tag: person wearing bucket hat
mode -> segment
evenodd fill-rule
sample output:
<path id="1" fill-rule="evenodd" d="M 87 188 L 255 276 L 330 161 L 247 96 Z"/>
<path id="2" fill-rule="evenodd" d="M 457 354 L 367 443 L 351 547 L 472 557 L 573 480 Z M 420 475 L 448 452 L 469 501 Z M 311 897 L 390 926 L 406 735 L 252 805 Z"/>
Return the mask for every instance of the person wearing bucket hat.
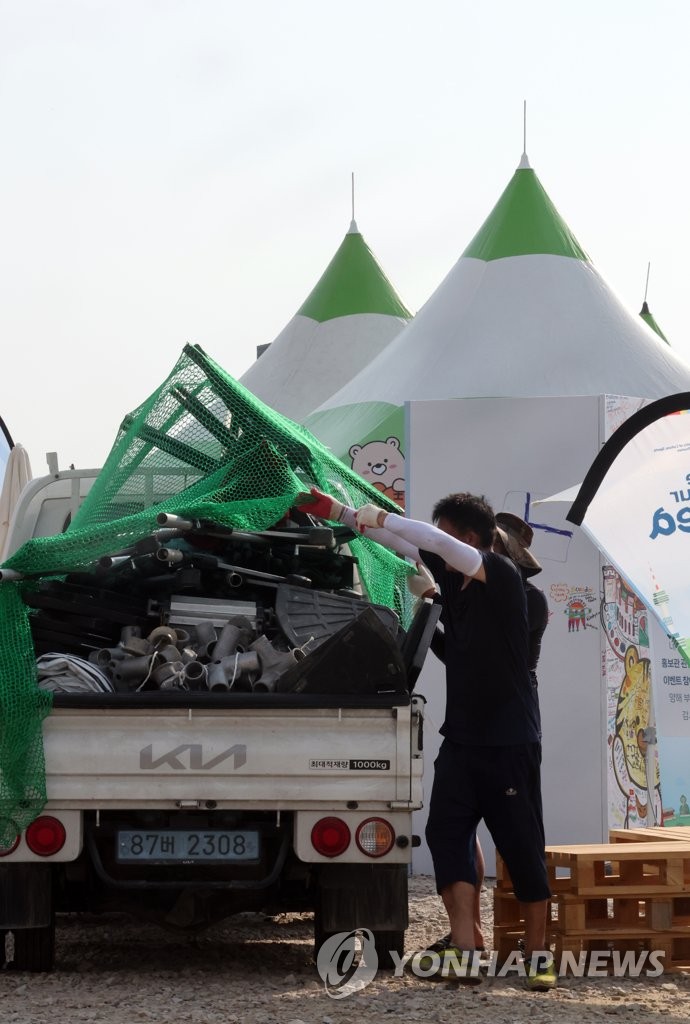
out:
<path id="1" fill-rule="evenodd" d="M 496 539 L 494 543 L 494 550 L 511 558 L 520 570 L 525 585 L 529 638 L 529 668 L 533 686 L 537 687 L 537 665 L 540 657 L 542 638 L 549 619 L 548 603 L 544 592 L 531 582 L 531 577 L 542 571 L 542 567 L 530 549 L 533 538 L 533 528 L 521 518 L 509 512 L 498 512 L 496 516 Z"/>
<path id="2" fill-rule="evenodd" d="M 495 516 L 497 527 L 497 531 L 505 548 L 505 552 L 523 570 L 523 577 L 530 577 L 542 571 L 542 567 L 530 550 L 533 537 L 533 528 L 524 520 L 511 512 L 498 512 Z"/>

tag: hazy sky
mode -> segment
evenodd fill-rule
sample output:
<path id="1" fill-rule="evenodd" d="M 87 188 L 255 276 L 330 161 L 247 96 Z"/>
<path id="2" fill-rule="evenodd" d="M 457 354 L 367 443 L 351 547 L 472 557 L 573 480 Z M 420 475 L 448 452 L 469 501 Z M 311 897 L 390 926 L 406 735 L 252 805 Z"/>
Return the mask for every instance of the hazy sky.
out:
<path id="1" fill-rule="evenodd" d="M 639 312 L 650 260 L 649 306 L 677 352 L 690 361 L 690 313 L 688 306 L 690 63 L 687 54 L 690 20 L 687 0 L 522 1 L 408 0 L 116 0 L 0 0 L 0 333 L 4 363 L 0 408 L 12 435 L 28 449 L 35 476 L 45 472 L 45 451 L 57 450 L 61 465 L 102 465 L 123 415 L 145 399 L 167 375 L 186 342 L 197 342 L 235 377 L 251 365 L 257 344 L 271 342 L 300 306 L 332 257 L 350 223 L 350 172 L 356 172 L 356 222 L 405 303 L 416 312 L 434 291 L 492 208 L 521 158 L 523 100 L 527 99 L 529 159 L 555 204 L 603 276 L 632 312 Z"/>

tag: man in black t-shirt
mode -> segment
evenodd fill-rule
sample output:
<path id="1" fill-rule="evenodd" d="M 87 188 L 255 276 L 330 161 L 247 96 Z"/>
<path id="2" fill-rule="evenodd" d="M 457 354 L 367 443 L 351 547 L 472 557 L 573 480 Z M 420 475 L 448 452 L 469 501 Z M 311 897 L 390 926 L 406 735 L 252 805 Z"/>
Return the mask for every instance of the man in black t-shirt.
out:
<path id="1" fill-rule="evenodd" d="M 442 743 L 436 762 L 426 833 L 434 864 L 437 889 L 448 913 L 452 944 L 444 948 L 449 957 L 475 949 L 474 921 L 476 828 L 483 818 L 508 870 L 524 916 L 527 983 L 533 989 L 551 989 L 557 982 L 552 958 L 543 956 L 549 888 L 545 862 L 540 779 L 541 746 L 538 698 L 530 677 L 526 597 L 522 578 L 513 561 L 492 551 L 496 524 L 492 509 L 483 498 L 464 493 L 450 495 L 437 503 L 433 511 L 434 526 L 387 512 L 369 504 L 356 511 L 313 489 L 313 505 L 303 507 L 312 513 L 353 526 L 369 537 L 428 567 L 439 585 L 445 640 L 447 697 Z"/>
<path id="2" fill-rule="evenodd" d="M 517 567 L 524 582 L 527 611 L 528 635 L 528 665 L 533 686 L 537 687 L 536 671 L 540 654 L 542 637 L 548 623 L 549 613 L 547 600 L 543 592 L 532 584 L 531 578 L 542 571 L 542 567 L 530 550 L 534 532 L 527 522 L 510 512 L 499 512 L 495 517 L 497 526 L 493 546 L 494 551 L 508 557 Z M 481 889 L 484 878 L 484 858 L 478 838 L 476 848 L 476 862 L 477 882 L 475 888 L 474 926 L 475 938 L 478 948 L 483 949 L 483 939 L 481 919 Z M 445 638 L 443 630 L 440 626 L 435 632 L 431 645 L 432 650 L 445 666 Z M 451 942 L 451 936 L 447 935 L 433 944 L 433 950 L 440 950 Z M 427 595 L 440 604 L 440 594 L 427 590 Z"/>

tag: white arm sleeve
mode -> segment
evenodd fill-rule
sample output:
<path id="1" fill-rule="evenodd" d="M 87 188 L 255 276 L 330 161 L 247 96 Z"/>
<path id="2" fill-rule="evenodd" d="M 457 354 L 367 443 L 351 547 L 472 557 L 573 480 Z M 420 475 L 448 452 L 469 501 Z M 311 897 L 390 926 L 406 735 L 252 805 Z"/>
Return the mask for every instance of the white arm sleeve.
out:
<path id="1" fill-rule="evenodd" d="M 483 563 L 481 553 L 475 548 L 453 537 L 430 524 L 405 518 L 390 512 L 385 519 L 383 528 L 365 532 L 377 541 L 379 534 L 388 534 L 414 545 L 419 549 L 430 551 L 443 558 L 446 564 L 468 576 L 472 577 L 476 575 Z"/>
<path id="2" fill-rule="evenodd" d="M 385 528 L 378 529 L 366 529 L 364 535 L 403 556 L 411 559 L 416 562 L 420 560 L 420 555 L 418 547 L 401 536 L 397 535 Z M 346 506 L 339 522 L 356 530 L 355 510 Z"/>
<path id="3" fill-rule="evenodd" d="M 431 524 L 405 518 L 390 512 L 386 517 L 384 527 L 375 529 L 365 528 L 364 535 L 377 542 L 416 562 L 420 561 L 420 549 L 433 552 L 444 559 L 447 564 L 468 576 L 475 576 L 482 564 L 481 553 L 473 547 L 452 537 Z M 355 510 L 347 507 L 343 513 L 340 521 L 351 528 L 356 528 Z"/>

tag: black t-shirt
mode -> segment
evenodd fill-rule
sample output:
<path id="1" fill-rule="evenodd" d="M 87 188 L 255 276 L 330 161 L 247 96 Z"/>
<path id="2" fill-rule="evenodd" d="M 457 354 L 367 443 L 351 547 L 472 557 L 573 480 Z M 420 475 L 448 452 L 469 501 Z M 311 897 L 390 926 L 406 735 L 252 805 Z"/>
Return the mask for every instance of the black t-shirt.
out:
<path id="1" fill-rule="evenodd" d="M 446 568 L 445 560 L 433 553 L 421 550 L 421 558 L 433 574 L 440 589 L 442 609 L 441 621 L 444 627 L 447 692 L 445 720 L 440 732 L 453 742 L 475 745 L 507 745 L 540 742 L 540 726 L 538 704 L 529 669 L 527 611 L 524 584 L 519 571 L 508 558 L 493 552 L 482 552 L 486 583 L 472 579 L 464 589 L 465 575 Z"/>
<path id="2" fill-rule="evenodd" d="M 536 671 L 540 655 L 542 637 L 548 624 L 549 614 L 548 603 L 544 592 L 529 581 L 525 581 L 529 635 L 528 648 L 528 664 L 536 682 Z"/>

